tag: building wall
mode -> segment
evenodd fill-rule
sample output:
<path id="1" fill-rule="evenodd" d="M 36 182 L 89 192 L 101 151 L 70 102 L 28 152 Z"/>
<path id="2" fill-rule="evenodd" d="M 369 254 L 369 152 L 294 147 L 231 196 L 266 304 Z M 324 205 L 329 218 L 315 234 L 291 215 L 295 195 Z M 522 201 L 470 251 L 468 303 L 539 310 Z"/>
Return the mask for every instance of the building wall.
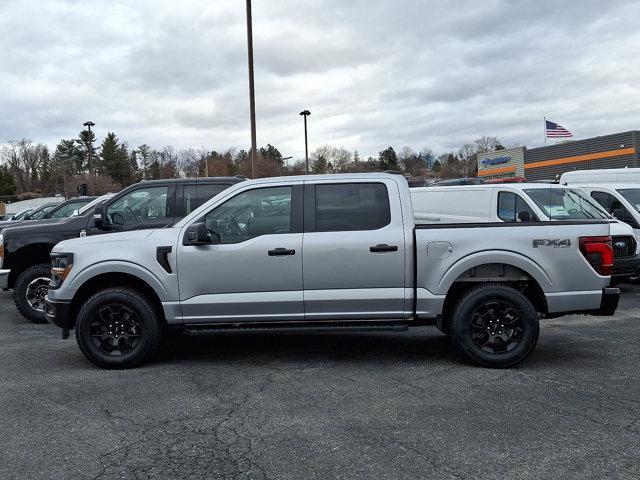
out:
<path id="1" fill-rule="evenodd" d="M 564 172 L 576 170 L 604 168 L 638 167 L 638 142 L 640 138 L 640 131 L 630 131 L 559 144 L 524 150 L 524 175 L 527 180 L 553 180 Z"/>
<path id="2" fill-rule="evenodd" d="M 478 155 L 478 176 L 486 179 L 516 176 L 524 176 L 524 147 L 518 147 L 512 149 L 495 151 L 484 153 Z"/>

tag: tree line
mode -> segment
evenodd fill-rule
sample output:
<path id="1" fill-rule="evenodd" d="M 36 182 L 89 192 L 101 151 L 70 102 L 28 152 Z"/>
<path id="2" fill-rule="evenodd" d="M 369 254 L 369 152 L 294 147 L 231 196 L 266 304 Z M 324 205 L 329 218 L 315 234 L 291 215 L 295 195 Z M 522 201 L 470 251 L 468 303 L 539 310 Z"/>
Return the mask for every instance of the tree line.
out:
<path id="1" fill-rule="evenodd" d="M 26 139 L 6 142 L 0 149 L 0 197 L 21 194 L 46 195 L 61 194 L 67 197 L 77 194 L 79 185 L 90 183 L 95 194 L 118 190 L 138 181 L 165 178 L 240 175 L 251 177 L 250 151 L 244 149 L 210 150 L 203 148 L 177 149 L 170 145 L 158 148 L 143 144 L 133 148 L 110 131 L 99 144 L 93 131 L 82 130 L 77 138 L 61 139 L 52 153 L 46 145 Z M 360 158 L 359 152 L 329 145 L 319 147 L 310 153 L 309 172 L 320 174 L 398 170 L 409 176 L 420 178 L 452 178 L 477 175 L 477 154 L 505 148 L 496 137 L 483 137 L 462 146 L 459 150 L 437 154 L 429 146 L 416 151 L 406 145 L 397 151 L 391 146 L 379 152 L 377 157 Z M 275 146 L 268 144 L 256 151 L 256 176 L 261 177 L 302 174 L 306 173 L 306 160 L 299 160 L 288 164 Z"/>

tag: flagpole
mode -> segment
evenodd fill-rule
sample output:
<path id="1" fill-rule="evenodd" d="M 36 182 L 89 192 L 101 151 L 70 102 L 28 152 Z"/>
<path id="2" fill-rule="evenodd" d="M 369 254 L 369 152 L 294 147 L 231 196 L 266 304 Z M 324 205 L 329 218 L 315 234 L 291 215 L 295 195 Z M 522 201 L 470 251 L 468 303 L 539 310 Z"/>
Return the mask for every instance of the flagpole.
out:
<path id="1" fill-rule="evenodd" d="M 546 117 L 543 117 L 543 128 L 544 142 L 546 147 L 547 142 L 546 141 L 547 138 L 546 133 Z"/>

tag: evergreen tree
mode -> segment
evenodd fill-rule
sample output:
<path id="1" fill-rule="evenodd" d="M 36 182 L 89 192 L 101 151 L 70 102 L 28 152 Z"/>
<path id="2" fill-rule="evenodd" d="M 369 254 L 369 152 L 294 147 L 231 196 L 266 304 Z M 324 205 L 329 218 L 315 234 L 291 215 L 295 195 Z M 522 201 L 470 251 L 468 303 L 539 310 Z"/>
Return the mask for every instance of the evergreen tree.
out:
<path id="1" fill-rule="evenodd" d="M 136 152 L 140 160 L 141 171 L 141 175 L 142 179 L 149 179 L 149 159 L 151 152 L 151 148 L 148 144 L 143 144 L 138 147 Z"/>
<path id="2" fill-rule="evenodd" d="M 383 170 L 398 170 L 399 168 L 397 156 L 392 146 L 380 152 L 379 153 L 379 159 L 378 157 L 379 167 Z"/>
<path id="3" fill-rule="evenodd" d="M 123 188 L 130 183 L 131 175 L 130 168 L 131 166 L 126 143 L 121 145 L 115 133 L 109 132 L 102 143 L 100 150 L 100 159 L 99 172 L 108 174 L 114 182 L 120 184 Z"/>
<path id="4" fill-rule="evenodd" d="M 15 183 L 12 175 L 7 165 L 0 165 L 0 195 L 14 195 L 16 191 Z"/>
<path id="5" fill-rule="evenodd" d="M 86 156 L 83 156 L 82 150 L 75 139 L 62 139 L 56 147 L 53 157 L 53 164 L 52 168 L 57 171 L 67 175 L 74 175 L 83 172 L 85 166 Z"/>
<path id="6" fill-rule="evenodd" d="M 97 169 L 96 161 L 99 154 L 99 149 L 96 145 L 96 139 L 95 132 L 87 130 L 82 130 L 79 135 L 79 137 L 76 141 L 80 154 L 83 159 L 87 159 L 82 170 L 88 170 L 90 164 L 94 173 Z M 91 153 L 91 157 L 89 160 L 89 151 Z"/>

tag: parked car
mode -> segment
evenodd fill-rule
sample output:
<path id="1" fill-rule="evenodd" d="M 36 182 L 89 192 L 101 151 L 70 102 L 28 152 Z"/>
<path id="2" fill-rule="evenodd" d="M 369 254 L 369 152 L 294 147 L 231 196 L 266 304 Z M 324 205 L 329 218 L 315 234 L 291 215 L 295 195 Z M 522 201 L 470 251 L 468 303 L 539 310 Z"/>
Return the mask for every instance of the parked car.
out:
<path id="1" fill-rule="evenodd" d="M 618 219 L 630 225 L 633 229 L 636 242 L 640 243 L 640 168 L 619 168 L 615 169 L 608 169 L 580 170 L 564 173 L 560 179 L 560 184 L 583 190 L 609 213 Z M 640 283 L 640 275 L 635 275 L 630 279 L 634 283 Z"/>
<path id="2" fill-rule="evenodd" d="M 58 243 L 52 251 L 52 278 L 46 301 L 46 319 L 62 328 L 64 339 L 74 327 L 77 343 L 86 358 L 103 368 L 128 368 L 147 360 L 157 348 L 167 327 L 195 335 L 231 332 L 403 331 L 412 326 L 435 325 L 448 334 L 457 350 L 482 366 L 507 367 L 522 361 L 534 348 L 538 338 L 540 316 L 554 317 L 569 313 L 612 315 L 617 306 L 620 290 L 608 287 L 613 260 L 609 221 L 462 224 L 452 225 L 415 225 L 409 184 L 401 176 L 378 173 L 285 177 L 253 180 L 237 184 L 212 199 L 171 227 L 68 240 Z"/>
<path id="3" fill-rule="evenodd" d="M 476 185 L 484 183 L 483 179 L 474 177 L 463 177 L 465 178 L 442 180 L 436 182 L 429 186 L 439 186 L 437 187 L 446 186 L 471 185 Z"/>
<path id="4" fill-rule="evenodd" d="M 486 180 L 484 180 L 483 184 L 493 184 L 516 183 L 525 183 L 526 179 L 523 177 L 505 177 L 501 178 L 497 178 Z"/>
<path id="5" fill-rule="evenodd" d="M 47 219 L 66 218 L 78 214 L 79 210 L 88 204 L 94 201 L 98 197 L 92 196 L 81 196 L 75 197 L 69 199 L 64 202 L 57 204 L 57 206 L 43 215 L 42 219 Z"/>
<path id="6" fill-rule="evenodd" d="M 33 207 L 28 207 L 14 214 L 10 214 L 2 221 L 6 221 L 13 222 L 22 220 L 26 215 L 34 209 Z"/>
<path id="7" fill-rule="evenodd" d="M 23 220 L 35 220 L 43 218 L 45 214 L 52 210 L 56 206 L 60 203 L 49 202 L 35 208 L 31 211 L 26 214 L 23 218 Z"/>
<path id="8" fill-rule="evenodd" d="M 21 225 L 32 225 L 44 223 L 42 220 L 47 220 L 51 218 L 64 218 L 70 216 L 80 208 L 96 197 L 77 197 L 61 203 L 49 203 L 41 206 L 27 213 L 21 220 L 28 223 L 21 223 Z M 11 226 L 15 226 L 16 222 L 0 222 L 0 232 L 4 230 L 5 227 Z"/>
<path id="9" fill-rule="evenodd" d="M 210 177 L 198 179 L 175 179 L 146 181 L 131 185 L 104 202 L 80 210 L 79 215 L 64 219 L 43 220 L 36 224 L 17 225 L 5 229 L 0 236 L 2 252 L 0 259 L 0 288 L 14 289 L 14 301 L 20 313 L 32 322 L 44 322 L 44 300 L 50 277 L 50 252 L 55 244 L 68 238 L 89 236 L 119 231 L 164 227 L 179 220 L 213 196 L 243 179 L 232 177 Z"/>
<path id="10" fill-rule="evenodd" d="M 612 277 L 612 284 L 632 280 L 640 267 L 640 247 L 630 226 L 613 218 L 592 199 L 579 189 L 563 187 L 559 185 L 531 184 L 485 184 L 478 186 L 444 187 L 439 189 L 427 188 L 410 190 L 417 223 L 496 222 L 581 221 L 595 219 L 608 221 L 613 242 L 614 258 Z"/>

